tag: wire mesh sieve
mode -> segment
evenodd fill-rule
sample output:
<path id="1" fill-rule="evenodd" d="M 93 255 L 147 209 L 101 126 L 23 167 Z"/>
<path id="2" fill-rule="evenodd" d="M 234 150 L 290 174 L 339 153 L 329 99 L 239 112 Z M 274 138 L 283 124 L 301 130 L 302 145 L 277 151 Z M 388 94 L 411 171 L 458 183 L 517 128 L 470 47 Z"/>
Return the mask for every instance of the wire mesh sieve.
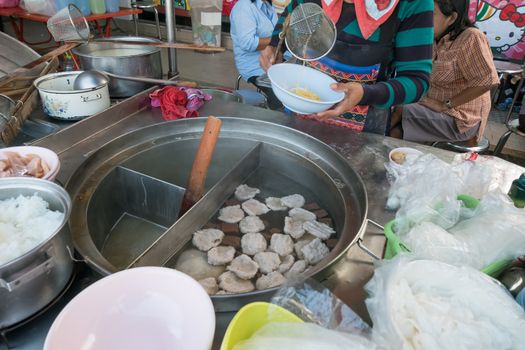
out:
<path id="1" fill-rule="evenodd" d="M 321 7 L 313 3 L 304 3 L 299 5 L 291 12 L 288 27 L 285 32 L 285 43 L 289 51 L 297 58 L 304 61 L 318 60 L 328 54 L 333 47 L 336 41 L 337 33 L 335 25 L 331 19 L 326 14 Z"/>
<path id="2" fill-rule="evenodd" d="M 47 28 L 52 35 L 54 40 L 58 42 L 67 41 L 88 41 L 90 34 L 90 28 L 85 18 L 79 8 L 73 4 L 69 4 L 68 6 L 59 11 L 53 16 L 48 19 L 47 24 Z"/>

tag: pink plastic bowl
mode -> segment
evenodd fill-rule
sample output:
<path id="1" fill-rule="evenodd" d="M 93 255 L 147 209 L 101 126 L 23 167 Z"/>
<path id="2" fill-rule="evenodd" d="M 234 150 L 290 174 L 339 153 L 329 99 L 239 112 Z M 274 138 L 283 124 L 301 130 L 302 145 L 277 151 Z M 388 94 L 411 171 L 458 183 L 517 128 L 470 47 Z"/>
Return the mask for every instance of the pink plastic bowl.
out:
<path id="1" fill-rule="evenodd" d="M 19 146 L 17 147 L 11 147 L 0 149 L 0 160 L 5 159 L 4 152 L 12 152 L 20 154 L 21 156 L 25 156 L 28 154 L 35 154 L 39 156 L 43 160 L 44 160 L 49 167 L 50 171 L 41 178 L 46 180 L 53 181 L 57 175 L 60 169 L 60 162 L 57 154 L 49 149 L 41 147 L 33 146 Z"/>
<path id="2" fill-rule="evenodd" d="M 119 349 L 134 350 L 154 349 L 159 350 L 172 349 L 197 350 L 209 350 L 212 345 L 215 327 L 215 314 L 211 300 L 202 287 L 194 279 L 176 270 L 159 267 L 141 267 L 115 273 L 96 282 L 77 295 L 62 311 L 55 320 L 47 335 L 43 350 L 115 350 Z"/>

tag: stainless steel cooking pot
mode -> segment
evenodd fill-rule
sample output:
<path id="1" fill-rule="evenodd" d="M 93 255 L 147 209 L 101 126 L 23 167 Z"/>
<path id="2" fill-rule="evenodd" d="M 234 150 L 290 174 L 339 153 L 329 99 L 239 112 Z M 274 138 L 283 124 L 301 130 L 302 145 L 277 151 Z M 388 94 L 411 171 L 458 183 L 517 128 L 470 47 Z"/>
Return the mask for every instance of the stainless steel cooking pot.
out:
<path id="1" fill-rule="evenodd" d="M 79 56 L 81 65 L 84 70 L 100 70 L 119 75 L 137 77 L 142 77 L 160 79 L 162 76 L 161 49 L 156 47 L 129 45 L 120 43 L 98 42 L 94 41 L 73 49 L 73 53 Z M 150 84 L 112 78 L 110 81 L 109 90 L 111 97 L 119 98 L 132 96 L 150 87 Z M 139 37 L 115 37 L 104 40 L 149 41 L 154 42 L 159 41 L 155 39 Z"/>
<path id="2" fill-rule="evenodd" d="M 70 197 L 64 189 L 49 181 L 31 178 L 2 178 L 0 182 L 0 200 L 11 198 L 21 195 L 30 196 L 37 194 L 47 202 L 51 210 L 57 210 L 64 213 L 63 221 L 57 230 L 46 240 L 28 252 L 14 260 L 0 266 L 0 329 L 6 328 L 23 320 L 37 312 L 53 300 L 63 289 L 71 277 L 73 266 L 69 251 L 74 251 L 66 224 L 68 220 L 71 208 Z"/>
<path id="3" fill-rule="evenodd" d="M 191 118 L 149 126 L 121 136 L 90 155 L 69 179 L 66 186 L 75 203 L 69 223 L 74 244 L 78 251 L 95 270 L 105 275 L 130 267 L 149 265 L 177 267 L 178 255 L 172 249 L 181 233 L 191 234 L 206 224 L 241 182 L 260 188 L 263 196 L 282 196 L 295 193 L 301 193 L 308 202 L 316 202 L 329 213 L 337 233 L 338 243 L 326 258 L 306 273 L 321 278 L 330 272 L 329 267 L 345 256 L 347 250 L 361 239 L 367 223 L 367 199 L 365 187 L 357 172 L 349 166 L 348 162 L 329 146 L 307 135 L 283 126 L 262 121 L 237 118 L 222 118 L 221 132 L 206 181 L 206 195 L 182 217 L 178 219 L 179 206 L 206 118 Z M 252 301 L 270 299 L 276 288 L 248 293 L 212 296 L 216 311 L 233 311 Z M 276 227 L 282 223 L 268 223 Z"/>

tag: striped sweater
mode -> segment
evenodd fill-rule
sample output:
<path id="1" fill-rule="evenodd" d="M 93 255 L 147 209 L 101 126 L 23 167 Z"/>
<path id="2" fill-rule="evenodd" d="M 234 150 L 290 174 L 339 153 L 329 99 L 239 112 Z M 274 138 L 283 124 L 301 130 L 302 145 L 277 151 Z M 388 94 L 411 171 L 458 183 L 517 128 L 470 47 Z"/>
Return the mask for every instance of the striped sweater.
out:
<path id="1" fill-rule="evenodd" d="M 432 68 L 433 30 L 433 16 L 434 0 L 399 0 L 397 12 L 395 12 L 398 30 L 394 37 L 393 67 L 396 73 L 395 78 L 369 85 L 364 85 L 364 96 L 360 103 L 362 105 L 372 105 L 379 108 L 386 108 L 396 105 L 416 102 L 427 93 L 429 85 L 429 78 Z M 381 28 L 377 29 L 367 40 L 363 38 L 356 19 L 354 5 L 345 2 L 339 20 L 336 24 L 338 34 L 336 39 L 351 44 L 365 44 L 379 41 Z M 285 18 L 294 7 L 303 2 L 311 2 L 321 5 L 320 0 L 292 0 L 279 19 L 274 31 L 270 45 L 276 47 L 279 41 L 278 36 Z"/>

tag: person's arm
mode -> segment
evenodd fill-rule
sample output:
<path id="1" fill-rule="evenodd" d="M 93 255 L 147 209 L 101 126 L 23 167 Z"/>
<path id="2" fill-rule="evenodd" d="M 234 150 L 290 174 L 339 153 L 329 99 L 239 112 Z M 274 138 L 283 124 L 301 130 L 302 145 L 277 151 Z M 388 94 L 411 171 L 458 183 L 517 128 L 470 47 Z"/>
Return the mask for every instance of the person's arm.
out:
<path id="1" fill-rule="evenodd" d="M 469 87 L 460 92 L 454 94 L 450 101 L 453 108 L 460 106 L 477 98 L 499 84 L 499 79 L 493 62 L 493 58 L 488 41 L 483 33 L 477 29 L 472 28 L 467 30 L 456 39 L 462 50 L 458 50 L 457 65 L 463 77 L 468 82 Z M 446 101 L 438 101 L 426 98 L 420 103 L 438 112 L 443 112 L 449 109 L 446 105 Z"/>
<path id="2" fill-rule="evenodd" d="M 345 84 L 333 84 L 332 89 L 345 92 L 345 99 L 334 108 L 317 115 L 321 119 L 338 116 L 350 110 L 357 105 L 369 105 L 381 108 L 388 108 L 392 106 L 412 103 L 417 101 L 426 94 L 429 86 L 430 73 L 432 69 L 433 23 L 433 14 L 434 4 L 433 0 L 401 1 L 396 14 L 401 21 L 395 38 L 394 59 L 394 65 L 396 72 L 396 77 L 387 81 L 370 84 L 349 83 Z"/>
<path id="3" fill-rule="evenodd" d="M 260 65 L 264 71 L 267 71 L 271 65 L 275 64 L 274 60 L 276 49 L 278 45 L 279 41 L 279 35 L 282 30 L 283 24 L 289 13 L 291 13 L 296 6 L 298 6 L 298 0 L 291 0 L 288 6 L 284 10 L 282 14 L 280 15 L 271 37 L 268 45 L 262 51 L 259 59 Z M 308 2 L 307 0 L 302 2 Z M 284 46 L 283 51 L 284 53 Z"/>
<path id="4" fill-rule="evenodd" d="M 396 72 L 396 77 L 387 81 L 364 86 L 364 95 L 359 104 L 366 105 L 372 105 L 379 108 L 388 108 L 394 105 L 410 104 L 418 101 L 426 94 L 429 84 L 430 75 L 432 68 L 432 48 L 434 39 L 433 22 L 433 14 L 434 4 L 433 0 L 402 1 L 398 10 L 398 16 L 401 20 L 395 39 L 394 65 Z"/>
<path id="5" fill-rule="evenodd" d="M 454 108 L 460 106 L 477 98 L 482 95 L 493 87 L 492 85 L 488 85 L 484 86 L 478 86 L 470 87 L 462 91 L 458 94 L 452 98 L 450 100 L 453 109 Z M 419 102 L 425 106 L 436 112 L 444 112 L 449 109 L 445 101 L 439 101 L 432 99 L 428 98 L 424 98 Z"/>
<path id="6" fill-rule="evenodd" d="M 261 43 L 260 44 L 261 39 L 257 35 L 257 24 L 255 19 L 252 14 L 249 3 L 243 2 L 239 2 L 235 4 L 230 15 L 230 33 L 233 41 L 244 51 L 253 52 L 260 49 Z"/>
<path id="7" fill-rule="evenodd" d="M 266 37 L 268 38 L 259 38 L 259 43 L 256 49 L 258 51 L 265 49 L 270 43 L 271 41 L 271 37 Z"/>

